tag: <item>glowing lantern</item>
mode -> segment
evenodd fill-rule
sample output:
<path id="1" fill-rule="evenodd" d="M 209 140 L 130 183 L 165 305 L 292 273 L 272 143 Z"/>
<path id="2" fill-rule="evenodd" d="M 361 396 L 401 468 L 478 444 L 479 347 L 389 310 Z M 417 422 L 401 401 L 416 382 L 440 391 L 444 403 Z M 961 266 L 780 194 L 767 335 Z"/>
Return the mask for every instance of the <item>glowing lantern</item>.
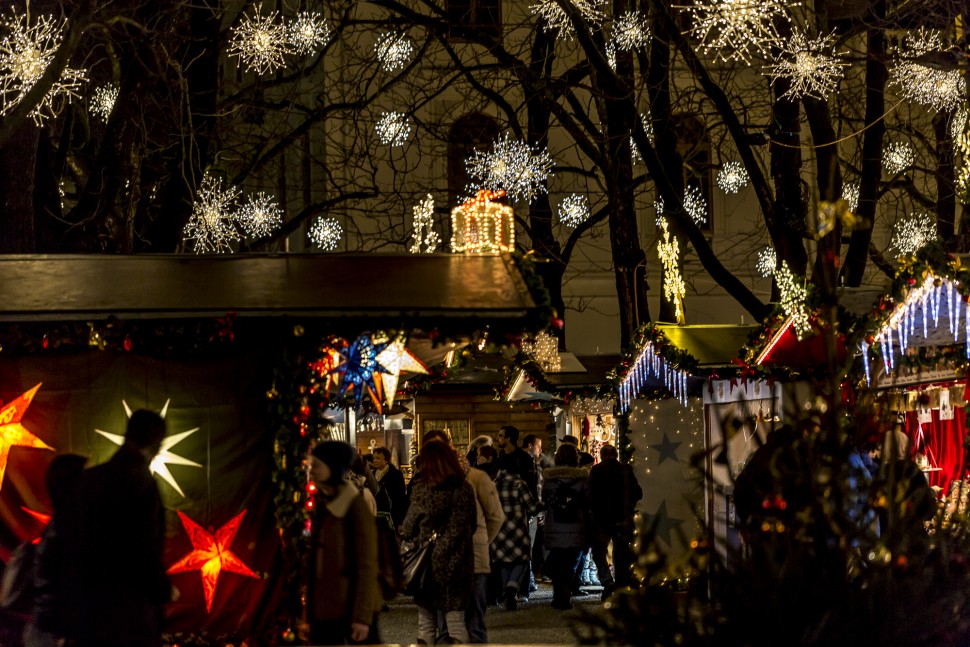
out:
<path id="1" fill-rule="evenodd" d="M 504 196 L 504 191 L 479 190 L 475 197 L 471 198 L 452 211 L 452 233 L 451 248 L 454 253 L 497 252 L 510 252 L 514 250 L 515 237 L 513 208 L 493 201 Z"/>

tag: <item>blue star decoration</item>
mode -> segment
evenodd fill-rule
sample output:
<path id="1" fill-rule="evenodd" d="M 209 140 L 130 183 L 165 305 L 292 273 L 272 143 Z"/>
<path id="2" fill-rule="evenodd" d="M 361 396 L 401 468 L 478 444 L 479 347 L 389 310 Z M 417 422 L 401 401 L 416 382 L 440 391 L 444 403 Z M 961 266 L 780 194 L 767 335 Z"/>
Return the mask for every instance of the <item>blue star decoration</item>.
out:
<path id="1" fill-rule="evenodd" d="M 378 413 L 382 413 L 381 373 L 390 374 L 388 370 L 377 361 L 377 357 L 387 346 L 389 342 L 375 343 L 369 333 L 363 333 L 352 343 L 346 352 L 341 353 L 345 361 L 332 371 L 341 373 L 341 381 L 337 396 L 339 401 L 349 390 L 353 389 L 356 411 L 360 410 L 365 389 L 370 396 L 376 407 Z"/>
<path id="2" fill-rule="evenodd" d="M 672 442 L 669 438 L 666 432 L 664 432 L 662 443 L 650 445 L 649 447 L 659 452 L 659 459 L 658 464 L 662 464 L 668 458 L 675 461 L 675 462 L 679 460 L 676 454 L 676 450 L 682 442 Z"/>
<path id="3" fill-rule="evenodd" d="M 668 546 L 672 546 L 670 536 L 672 530 L 683 524 L 685 520 L 671 517 L 667 511 L 667 502 L 664 498 L 655 514 L 647 513 L 642 513 L 647 521 L 647 528 L 653 527 L 654 532 L 654 536 L 662 538 Z"/>

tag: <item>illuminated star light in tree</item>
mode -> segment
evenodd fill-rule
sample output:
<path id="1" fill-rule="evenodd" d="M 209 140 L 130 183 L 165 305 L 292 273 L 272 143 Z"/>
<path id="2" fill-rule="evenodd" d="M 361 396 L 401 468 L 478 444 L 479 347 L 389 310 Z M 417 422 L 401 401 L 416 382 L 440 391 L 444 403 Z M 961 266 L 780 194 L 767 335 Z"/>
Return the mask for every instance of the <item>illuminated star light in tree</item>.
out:
<path id="1" fill-rule="evenodd" d="M 378 412 L 382 412 L 382 396 L 380 382 L 380 374 L 390 374 L 389 370 L 379 362 L 377 358 L 389 344 L 387 340 L 376 342 L 368 333 L 364 333 L 351 344 L 348 350 L 342 353 L 345 361 L 334 370 L 342 376 L 337 396 L 338 400 L 344 396 L 349 390 L 354 389 L 355 409 L 360 410 L 365 390 L 370 396 Z"/>
<path id="2" fill-rule="evenodd" d="M 13 447 L 27 447 L 55 451 L 53 447 L 49 446 L 24 427 L 21 422 L 35 395 L 41 384 L 38 384 L 31 389 L 0 408 L 0 489 L 2 486 L 10 452 Z"/>
<path id="3" fill-rule="evenodd" d="M 541 0 L 530 7 L 532 13 L 543 18 L 545 22 L 545 30 L 550 31 L 558 31 L 559 35 L 570 41 L 574 34 L 574 29 L 570 18 L 566 11 L 558 4 L 557 0 Z M 606 0 L 568 0 L 578 10 L 585 22 L 592 26 L 599 25 L 605 18 L 604 8 L 607 4 Z"/>
<path id="4" fill-rule="evenodd" d="M 652 120 L 652 116 L 648 109 L 647 113 L 640 113 L 640 117 L 641 123 L 647 138 L 651 146 L 655 144 L 655 135 Z M 633 136 L 631 135 L 630 141 L 631 149 L 631 158 L 633 165 L 642 161 L 642 156 Z"/>
<path id="5" fill-rule="evenodd" d="M 786 262 L 782 261 L 781 265 L 776 269 L 775 279 L 779 288 L 782 309 L 791 320 L 798 339 L 802 339 L 811 329 L 806 305 L 807 291 L 802 280 L 791 272 Z"/>
<path id="6" fill-rule="evenodd" d="M 611 41 L 617 50 L 631 50 L 644 48 L 649 44 L 651 36 L 648 19 L 636 11 L 623 12 L 614 22 L 611 31 Z"/>
<path id="7" fill-rule="evenodd" d="M 843 76 L 847 63 L 839 59 L 836 54 L 833 35 L 821 35 L 813 39 L 796 29 L 792 35 L 779 44 L 780 53 L 774 64 L 768 68 L 771 79 L 786 78 L 791 81 L 790 88 L 781 96 L 789 98 L 811 97 L 824 99 L 834 92 Z"/>
<path id="8" fill-rule="evenodd" d="M 228 57 L 238 57 L 238 65 L 244 64 L 251 71 L 259 75 L 272 72 L 277 68 L 284 67 L 284 57 L 291 52 L 286 26 L 277 21 L 278 12 L 273 12 L 264 17 L 260 15 L 260 5 L 257 3 L 254 14 L 244 16 L 239 25 L 233 28 L 228 50 Z"/>
<path id="9" fill-rule="evenodd" d="M 843 184 L 842 199 L 848 203 L 849 210 L 854 213 L 857 209 L 860 195 L 860 184 L 853 182 Z"/>
<path id="10" fill-rule="evenodd" d="M 117 100 L 120 89 L 118 85 L 113 83 L 108 83 L 97 88 L 91 98 L 89 106 L 90 112 L 94 115 L 98 116 L 103 122 L 107 122 Z"/>
<path id="11" fill-rule="evenodd" d="M 913 255 L 928 244 L 937 239 L 937 232 L 935 223 L 932 217 L 927 212 L 916 212 L 905 218 L 899 219 L 895 224 L 892 240 L 892 247 L 896 248 L 899 252 L 898 256 Z"/>
<path id="12" fill-rule="evenodd" d="M 661 218 L 662 238 L 658 243 L 658 255 L 664 268 L 664 281 L 663 288 L 665 298 L 675 306 L 675 318 L 678 323 L 682 323 L 684 319 L 683 312 L 683 300 L 686 293 L 686 285 L 680 270 L 680 257 L 679 242 L 676 238 L 671 236 L 666 218 Z"/>
<path id="13" fill-rule="evenodd" d="M 742 163 L 738 161 L 728 161 L 718 173 L 716 179 L 720 188 L 727 193 L 732 194 L 736 194 L 749 183 L 749 178 L 748 172 Z"/>
<path id="14" fill-rule="evenodd" d="M 0 19 L 0 24 L 8 33 L 0 42 L 0 93 L 2 100 L 0 115 L 6 114 L 22 101 L 26 95 L 42 76 L 52 61 L 60 45 L 67 22 L 63 19 L 57 20 L 49 16 L 41 16 L 31 25 L 27 15 L 12 15 Z M 65 67 L 60 78 L 55 81 L 47 93 L 30 113 L 36 125 L 42 125 L 44 120 L 58 115 L 65 105 L 79 96 L 77 91 L 82 83 L 86 81 L 86 70 Z"/>
<path id="15" fill-rule="evenodd" d="M 339 221 L 334 218 L 320 217 L 315 220 L 308 233 L 308 239 L 323 251 L 333 251 L 337 250 L 343 237 L 343 228 Z"/>
<path id="16" fill-rule="evenodd" d="M 965 99 L 966 88 L 960 70 L 955 66 L 951 69 L 944 69 L 938 65 L 928 65 L 920 62 L 920 59 L 934 58 L 938 59 L 943 57 L 944 51 L 939 34 L 921 29 L 916 32 L 908 34 L 905 38 L 890 71 L 890 79 L 899 89 L 904 98 L 920 105 L 929 106 L 941 112 L 950 112 L 956 109 Z"/>
<path id="17" fill-rule="evenodd" d="M 587 197 L 584 195 L 574 193 L 567 196 L 563 199 L 559 206 L 559 222 L 563 225 L 574 228 L 577 227 L 588 219 L 590 214 Z"/>
<path id="18" fill-rule="evenodd" d="M 544 372 L 559 372 L 561 369 L 561 357 L 559 353 L 559 340 L 556 336 L 543 331 L 538 333 L 533 341 L 523 341 L 521 345 L 522 351 L 533 358 L 540 366 Z"/>
<path id="19" fill-rule="evenodd" d="M 699 187 L 691 185 L 686 188 L 683 200 L 683 205 L 685 210 L 694 222 L 698 225 L 704 225 L 707 221 L 707 210 L 708 206 L 704 197 Z"/>
<path id="20" fill-rule="evenodd" d="M 213 252 L 217 253 L 232 252 L 231 244 L 240 239 L 232 221 L 234 208 L 240 192 L 237 188 L 231 185 L 223 187 L 223 179 L 208 173 L 204 176 L 193 206 L 192 213 L 183 230 L 183 238 L 187 241 L 192 241 L 194 250 L 198 254 Z"/>
<path id="21" fill-rule="evenodd" d="M 700 49 L 704 52 L 714 52 L 717 59 L 727 62 L 749 62 L 753 53 L 764 53 L 770 45 L 776 44 L 781 40 L 775 22 L 789 19 L 785 8 L 801 4 L 772 0 L 695 0 L 693 4 L 678 7 L 692 14 L 692 26 L 689 33 L 700 42 Z"/>
<path id="22" fill-rule="evenodd" d="M 400 335 L 376 356 L 377 364 L 386 368 L 387 374 L 380 374 L 385 398 L 389 407 L 393 407 L 401 372 L 408 372 L 418 374 L 429 374 L 428 367 L 406 347 L 404 335 Z"/>
<path id="23" fill-rule="evenodd" d="M 192 461 L 169 451 L 174 446 L 192 434 L 198 431 L 198 427 L 185 431 L 163 438 L 159 451 L 149 464 L 150 473 L 157 475 L 171 486 L 178 494 L 184 498 L 185 494 L 169 470 L 168 465 L 179 465 L 195 467 L 203 467 L 200 463 Z M 120 447 L 124 444 L 124 435 L 94 429 L 98 433 Z M 165 404 L 159 414 L 164 420 L 166 416 L 170 400 L 166 400 Z M 132 411 L 124 400 L 122 402 L 128 419 L 131 419 Z"/>
<path id="24" fill-rule="evenodd" d="M 283 212 L 274 196 L 259 192 L 247 196 L 246 201 L 236 214 L 236 218 L 247 235 L 253 238 L 258 238 L 270 235 L 282 225 Z"/>
<path id="25" fill-rule="evenodd" d="M 384 70 L 388 72 L 393 72 L 404 68 L 411 60 L 415 52 L 415 47 L 411 39 L 405 34 L 397 32 L 384 32 L 379 36 L 375 48 L 378 60 Z"/>
<path id="26" fill-rule="evenodd" d="M 774 274 L 777 263 L 777 258 L 775 249 L 769 246 L 764 248 L 759 252 L 756 265 L 758 272 L 764 277 L 769 277 Z"/>
<path id="27" fill-rule="evenodd" d="M 376 124 L 375 129 L 382 144 L 398 147 L 402 146 L 406 143 L 411 132 L 411 125 L 407 119 L 407 115 L 402 112 L 389 111 L 383 113 Z"/>
<path id="28" fill-rule="evenodd" d="M 511 139 L 508 132 L 497 140 L 488 152 L 475 151 L 472 157 L 466 159 L 466 167 L 470 176 L 479 181 L 472 184 L 472 189 L 486 189 L 505 192 L 512 201 L 521 200 L 530 203 L 538 194 L 547 192 L 546 181 L 554 162 L 547 150 L 531 147 L 522 141 Z"/>
<path id="29" fill-rule="evenodd" d="M 664 215 L 664 202 L 662 198 L 658 198 L 654 203 L 655 215 L 655 225 L 658 227 L 662 227 Z"/>
<path id="30" fill-rule="evenodd" d="M 287 27 L 287 41 L 297 55 L 304 56 L 314 55 L 331 41 L 332 31 L 325 18 L 316 12 L 302 11 L 296 17 Z"/>
<path id="31" fill-rule="evenodd" d="M 883 164 L 886 171 L 892 175 L 899 174 L 911 166 L 915 161 L 915 152 L 912 146 L 904 142 L 890 142 L 885 145 L 883 151 Z"/>
<path id="32" fill-rule="evenodd" d="M 427 194 L 426 198 L 413 208 L 413 225 L 412 243 L 409 248 L 410 253 L 433 253 L 440 242 L 440 236 L 433 230 L 434 220 L 434 199 L 431 194 Z"/>
<path id="33" fill-rule="evenodd" d="M 204 596 L 207 612 L 211 613 L 215 592 L 222 571 L 258 579 L 259 576 L 232 552 L 231 547 L 246 510 L 243 511 L 213 533 L 208 532 L 181 511 L 177 511 L 180 519 L 192 545 L 192 551 L 176 562 L 168 570 L 168 574 L 174 574 L 199 570 L 202 580 Z"/>

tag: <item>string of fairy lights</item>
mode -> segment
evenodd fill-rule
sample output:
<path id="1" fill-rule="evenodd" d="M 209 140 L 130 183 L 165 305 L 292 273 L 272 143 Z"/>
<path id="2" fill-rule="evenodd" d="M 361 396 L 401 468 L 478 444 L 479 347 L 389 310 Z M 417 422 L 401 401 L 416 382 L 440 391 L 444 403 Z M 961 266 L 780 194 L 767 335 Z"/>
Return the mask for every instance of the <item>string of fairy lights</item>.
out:
<path id="1" fill-rule="evenodd" d="M 664 280 L 663 284 L 664 296 L 675 307 L 675 320 L 679 322 L 683 321 L 683 300 L 686 293 L 686 285 L 680 270 L 680 255 L 679 242 L 676 237 L 671 236 L 666 218 L 661 218 L 662 238 L 658 243 L 658 255 L 664 270 Z"/>
<path id="2" fill-rule="evenodd" d="M 240 189 L 226 182 L 218 175 L 206 172 L 194 201 L 191 215 L 183 230 L 183 239 L 197 254 L 233 252 L 233 244 L 241 240 L 244 235 L 255 238 L 269 235 L 281 226 L 283 221 L 283 211 L 273 196 L 262 192 L 248 195 L 243 204 L 239 205 Z"/>
<path id="3" fill-rule="evenodd" d="M 630 367 L 618 388 L 618 407 L 621 413 L 626 412 L 635 398 L 639 395 L 650 379 L 658 379 L 671 394 L 683 404 L 687 406 L 687 383 L 690 373 L 670 364 L 660 353 L 652 341 L 646 344 Z"/>
<path id="4" fill-rule="evenodd" d="M 913 255 L 928 244 L 938 238 L 935 222 L 935 218 L 928 213 L 920 211 L 912 213 L 897 220 L 892 237 L 891 244 L 898 252 L 897 256 L 904 256 Z"/>

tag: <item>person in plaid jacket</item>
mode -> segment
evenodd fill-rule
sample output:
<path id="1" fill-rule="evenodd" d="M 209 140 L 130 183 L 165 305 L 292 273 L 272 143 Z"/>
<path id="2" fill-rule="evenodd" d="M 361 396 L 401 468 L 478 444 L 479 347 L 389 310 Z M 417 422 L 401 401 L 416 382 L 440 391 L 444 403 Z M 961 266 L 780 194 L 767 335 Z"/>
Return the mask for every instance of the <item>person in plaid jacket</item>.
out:
<path id="1" fill-rule="evenodd" d="M 478 467 L 490 475 L 494 481 L 505 516 L 505 520 L 490 547 L 493 569 L 497 571 L 505 605 L 508 610 L 516 610 L 519 588 L 528 567 L 531 554 L 531 543 L 529 529 L 529 518 L 541 512 L 540 504 L 523 479 L 498 467 L 497 452 L 493 447 L 487 446 L 478 449 Z"/>

